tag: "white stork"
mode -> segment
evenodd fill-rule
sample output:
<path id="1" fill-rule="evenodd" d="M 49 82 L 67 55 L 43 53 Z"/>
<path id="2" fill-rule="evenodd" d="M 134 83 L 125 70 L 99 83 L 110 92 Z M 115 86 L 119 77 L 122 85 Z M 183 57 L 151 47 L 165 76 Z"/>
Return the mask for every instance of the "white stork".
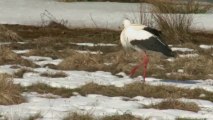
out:
<path id="1" fill-rule="evenodd" d="M 143 78 L 145 82 L 147 65 L 149 61 L 149 59 L 146 53 L 147 50 L 158 52 L 159 52 L 169 57 L 174 57 L 175 55 L 172 51 L 168 46 L 168 45 L 161 41 L 161 36 L 160 38 L 161 32 L 155 29 L 148 27 L 144 25 L 136 24 L 130 24 L 132 23 L 128 20 L 124 20 L 123 22 L 124 28 L 122 32 L 121 31 L 120 39 L 122 46 L 126 49 L 132 49 L 141 52 L 143 57 L 143 62 L 142 62 L 133 68 L 130 73 L 130 76 L 134 75 L 137 69 L 143 65 L 144 65 Z"/>

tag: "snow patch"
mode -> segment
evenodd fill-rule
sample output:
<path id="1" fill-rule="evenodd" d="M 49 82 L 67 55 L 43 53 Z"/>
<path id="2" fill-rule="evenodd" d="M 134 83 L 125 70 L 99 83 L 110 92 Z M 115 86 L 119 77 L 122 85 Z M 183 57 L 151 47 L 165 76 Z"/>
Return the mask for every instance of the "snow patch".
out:
<path id="1" fill-rule="evenodd" d="M 11 50 L 14 52 L 18 54 L 22 54 L 27 53 L 31 50 Z"/>
<path id="2" fill-rule="evenodd" d="M 160 99 L 148 98 L 139 96 L 132 98 L 128 100 L 124 100 L 124 97 L 109 97 L 101 95 L 91 94 L 84 96 L 77 95 L 69 98 L 65 98 L 55 97 L 54 99 L 50 99 L 45 97 L 47 95 L 41 95 L 37 93 L 34 92 L 30 93 L 22 93 L 27 99 L 28 102 L 17 105 L 7 106 L 0 105 L 0 110 L 1 114 L 5 115 L 14 120 L 23 119 L 29 116 L 40 112 L 43 117 L 42 120 L 60 120 L 64 118 L 68 113 L 72 112 L 76 112 L 87 113 L 92 111 L 92 114 L 96 116 L 101 116 L 117 114 L 122 114 L 129 113 L 133 115 L 139 116 L 143 118 L 146 117 L 152 119 L 156 119 L 161 120 L 159 119 L 175 120 L 175 118 L 180 117 L 201 118 L 213 119 L 212 109 L 213 107 L 213 103 L 208 101 L 200 100 L 196 100 L 182 99 L 182 101 L 186 101 L 195 102 L 201 107 L 201 111 L 197 113 L 188 111 L 173 109 L 164 110 L 152 109 L 153 108 L 147 109 L 143 109 L 144 105 L 156 104 L 162 101 L 164 99 Z"/>
<path id="3" fill-rule="evenodd" d="M 187 48 L 183 48 L 174 47 L 170 48 L 173 50 L 171 51 L 175 51 L 186 52 L 191 52 L 195 50 L 193 49 Z"/>
<path id="4" fill-rule="evenodd" d="M 205 49 L 212 49 L 213 47 L 213 45 L 201 45 L 198 47 Z"/>
<path id="5" fill-rule="evenodd" d="M 97 46 L 109 46 L 114 47 L 119 46 L 117 44 L 103 43 L 75 43 L 71 42 L 70 44 L 72 44 L 82 46 L 94 47 Z"/>

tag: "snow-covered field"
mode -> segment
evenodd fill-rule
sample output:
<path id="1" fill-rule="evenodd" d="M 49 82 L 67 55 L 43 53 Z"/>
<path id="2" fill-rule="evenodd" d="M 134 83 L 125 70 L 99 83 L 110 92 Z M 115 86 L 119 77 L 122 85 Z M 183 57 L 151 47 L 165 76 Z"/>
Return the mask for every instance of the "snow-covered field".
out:
<path id="1" fill-rule="evenodd" d="M 9 116 L 9 119 L 14 119 L 23 118 L 40 112 L 45 120 L 59 119 L 63 118 L 63 116 L 72 111 L 93 111 L 94 115 L 103 116 L 103 115 L 114 114 L 118 113 L 119 114 L 129 112 L 134 115 L 144 117 L 150 117 L 150 115 L 152 119 L 174 119 L 178 117 L 188 117 L 190 113 L 190 118 L 208 118 L 209 120 L 213 119 L 213 103 L 209 101 L 201 100 L 197 100 L 183 99 L 187 101 L 192 101 L 198 104 L 201 109 L 198 113 L 180 110 L 167 110 L 147 109 L 143 109 L 143 105 L 149 105 L 154 103 L 158 103 L 164 99 L 147 98 L 140 96 L 136 97 L 129 101 L 122 100 L 122 97 L 110 97 L 99 95 L 88 95 L 84 97 L 79 95 L 68 98 L 62 98 L 58 96 L 55 96 L 55 99 L 50 99 L 43 97 L 46 95 L 42 95 L 35 93 L 22 93 L 27 98 L 28 102 L 17 105 L 7 106 L 0 106 L 1 114 Z M 54 87 L 74 88 L 79 87 L 87 83 L 92 82 L 104 85 L 114 85 L 120 87 L 126 84 L 133 82 L 134 80 L 126 76 L 119 78 L 115 76 L 111 75 L 111 73 L 98 71 L 97 72 L 75 71 L 62 71 L 69 75 L 65 78 L 53 78 L 41 77 L 39 73 L 48 72 L 53 73 L 57 71 L 47 68 L 37 68 L 33 69 L 36 73 L 25 73 L 23 78 L 14 78 L 14 83 L 19 84 L 23 86 L 27 86 L 31 85 L 35 83 L 44 83 Z M 147 78 L 147 84 L 159 85 L 160 84 L 171 84 L 175 86 L 189 88 L 202 88 L 213 92 L 212 80 L 200 80 L 183 82 L 173 81 L 164 81 L 159 79 L 153 78 Z M 46 61 L 43 63 L 58 63 L 50 58 L 44 57 L 29 57 L 29 59 L 38 64 L 40 64 L 36 62 L 40 60 Z M 1 67 L 0 71 L 10 73 L 15 72 L 15 70 L 11 68 L 7 65 Z"/>
<path id="2" fill-rule="evenodd" d="M 67 21 L 66 25 L 70 27 L 82 27 L 80 28 L 88 27 L 97 28 L 119 29 L 122 25 L 122 19 L 127 18 L 132 19 L 139 18 L 139 10 L 140 4 L 132 3 L 123 3 L 101 2 L 95 2 L 91 3 L 87 2 L 72 2 L 66 3 L 62 2 L 58 2 L 55 0 L 0 0 L 0 9 L 1 13 L 0 18 L 0 24 L 13 24 L 36 25 L 43 25 L 48 23 L 45 23 L 51 20 L 60 22 L 62 20 Z M 193 14 L 194 20 L 192 26 L 193 27 L 204 30 L 212 30 L 213 28 L 212 24 L 213 14 L 209 13 L 209 14 Z M 147 16 L 150 14 L 148 8 L 151 7 L 149 4 L 144 4 L 142 7 Z"/>
<path id="3" fill-rule="evenodd" d="M 42 117 L 41 120 L 61 120 L 71 112 L 90 113 L 96 116 L 103 116 L 117 114 L 123 114 L 128 113 L 141 118 L 148 118 L 151 120 L 174 120 L 178 118 L 204 119 L 213 120 L 213 101 L 197 99 L 179 98 L 178 100 L 186 102 L 195 102 L 200 108 L 199 112 L 194 112 L 185 110 L 173 109 L 169 109 L 163 110 L 144 107 L 159 103 L 166 99 L 140 96 L 136 96 L 127 100 L 124 96 L 111 97 L 102 95 L 92 94 L 87 94 L 86 96 L 82 96 L 78 93 L 68 98 L 63 98 L 60 96 L 49 93 L 45 94 L 40 94 L 36 92 L 23 92 L 22 95 L 28 100 L 24 103 L 13 105 L 0 105 L 0 120 L 5 120 L 6 118 L 10 120 L 21 120 L 35 114 L 40 113 Z M 63 20 L 67 21 L 66 25 L 70 27 L 84 27 L 120 29 L 122 20 L 127 17 L 132 19 L 136 15 L 137 17 L 139 4 L 133 3 L 124 3 L 96 2 L 92 3 L 82 2 L 65 3 L 52 0 L 0 0 L 0 24 L 7 24 L 36 25 L 42 25 L 51 20 L 55 20 L 58 21 Z M 21 58 L 31 61 L 39 66 L 37 69 L 19 65 L 15 66 L 10 64 L 0 65 L 0 73 L 6 73 L 12 75 L 22 68 L 31 70 L 24 73 L 23 78 L 13 78 L 14 84 L 18 84 L 24 87 L 30 86 L 37 83 L 43 83 L 55 88 L 63 88 L 70 89 L 79 88 L 84 85 L 91 82 L 101 85 L 121 87 L 134 82 L 142 84 L 139 80 L 143 77 L 139 76 L 131 78 L 121 71 L 116 76 L 109 72 L 99 71 L 92 72 L 72 70 L 58 70 L 52 69 L 46 66 L 48 64 L 57 65 L 64 60 L 60 58 L 54 59 L 50 57 L 42 56 L 24 56 L 23 54 L 28 53 L 31 49 L 14 49 L 13 51 L 21 56 Z M 213 93 L 213 79 L 201 79 L 180 81 L 178 80 L 166 80 L 153 77 L 148 77 L 145 84 L 155 86 L 166 85 L 170 85 L 175 87 L 193 89 L 200 88 Z M 195 20 L 193 24 L 193 27 L 206 30 L 213 30 L 213 14 L 197 14 L 193 16 Z M 200 54 L 194 53 L 195 49 L 171 46 L 173 51 L 181 52 L 180 57 L 196 57 Z M 88 42 L 81 43 L 69 42 L 73 45 L 87 47 L 117 47 L 120 45 L 113 43 L 92 43 Z M 40 75 L 43 73 L 52 73 L 62 72 L 66 74 L 66 77 L 52 78 Z M 81 54 L 85 53 L 96 54 L 105 54 L 99 51 L 89 51 L 75 50 Z M 213 45 L 209 45 L 201 44 L 199 47 L 204 50 L 211 50 Z M 9 42 L 0 42 L 0 46 L 12 44 Z M 149 5 L 144 3 L 143 7 L 152 7 Z M 175 59 L 168 59 L 172 63 Z M 178 72 L 184 72 L 181 68 Z M 144 11 L 148 14 L 149 14 L 149 11 Z M 205 66 L 209 68 L 213 66 Z"/>
<path id="4" fill-rule="evenodd" d="M 5 106 L 6 105 L 0 105 L 0 114 L 12 120 L 24 119 L 24 118 L 40 113 L 43 120 L 60 120 L 64 118 L 68 113 L 73 112 L 78 112 L 83 113 L 92 112 L 93 115 L 98 116 L 103 116 L 108 115 L 129 113 L 138 117 L 154 119 L 161 120 L 173 120 L 177 118 L 181 118 L 204 119 L 213 120 L 213 104 L 211 101 L 195 99 L 190 99 L 182 98 L 178 100 L 188 102 L 194 102 L 201 108 L 199 112 L 194 112 L 182 110 L 174 109 L 161 110 L 157 109 L 149 108 L 142 108 L 145 106 L 159 103 L 165 99 L 159 98 L 148 98 L 141 96 L 137 96 L 133 98 L 129 98 L 128 101 L 123 98 L 126 98 L 121 96 L 115 97 L 110 97 L 101 95 L 91 94 L 84 96 L 77 94 L 69 98 L 62 98 L 59 96 L 51 94 L 39 94 L 35 92 L 26 92 L 21 94 L 27 99 L 27 102 L 22 104 Z M 119 87 L 121 87 L 127 84 L 135 82 L 141 82 L 136 80 L 142 76 L 134 78 L 130 78 L 124 73 L 118 73 L 124 77 L 118 77 L 108 72 L 98 71 L 94 72 L 80 71 L 72 71 L 54 70 L 47 67 L 42 67 L 43 66 L 50 63 L 55 65 L 59 64 L 63 60 L 59 59 L 54 60 L 50 57 L 34 56 L 28 56 L 30 57 L 23 56 L 23 58 L 31 61 L 39 65 L 41 65 L 41 68 L 27 68 L 32 70 L 32 72 L 26 72 L 23 76 L 23 78 L 14 78 L 14 83 L 23 86 L 29 86 L 38 83 L 43 83 L 51 86 L 51 87 L 71 89 L 81 87 L 81 86 L 91 82 L 96 83 L 102 85 L 113 85 Z M 213 92 L 213 82 L 211 79 L 207 80 L 189 80 L 185 81 L 171 80 L 166 80 L 148 77 L 145 84 L 156 85 L 172 85 L 176 87 L 193 89 L 200 88 L 208 91 Z M 2 65 L 0 68 L 0 72 L 3 73 L 13 74 L 21 68 L 14 68 L 9 65 Z M 67 77 L 56 78 L 52 78 L 46 77 L 41 76 L 42 73 L 55 73 L 57 72 L 62 72 L 66 73 Z M 191 51 L 191 49 L 173 47 L 174 50 Z M 16 53 L 20 54 L 29 51 L 27 50 L 23 50 L 19 51 L 15 50 Z"/>

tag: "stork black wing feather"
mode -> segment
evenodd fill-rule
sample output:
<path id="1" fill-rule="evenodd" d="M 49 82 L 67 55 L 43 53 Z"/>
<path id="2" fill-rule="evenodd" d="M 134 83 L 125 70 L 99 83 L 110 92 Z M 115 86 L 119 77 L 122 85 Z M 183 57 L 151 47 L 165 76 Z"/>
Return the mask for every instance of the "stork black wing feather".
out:
<path id="1" fill-rule="evenodd" d="M 132 40 L 130 43 L 134 46 L 139 47 L 141 49 L 149 50 L 153 51 L 160 52 L 169 57 L 174 57 L 175 55 L 169 47 L 169 46 L 160 41 L 158 37 L 153 37 L 155 36 L 151 37 L 145 40 Z"/>
<path id="2" fill-rule="evenodd" d="M 161 31 L 158 30 L 150 27 L 146 27 L 142 30 L 144 30 L 151 33 L 156 36 L 159 37 L 161 37 L 161 33 L 162 35 Z"/>

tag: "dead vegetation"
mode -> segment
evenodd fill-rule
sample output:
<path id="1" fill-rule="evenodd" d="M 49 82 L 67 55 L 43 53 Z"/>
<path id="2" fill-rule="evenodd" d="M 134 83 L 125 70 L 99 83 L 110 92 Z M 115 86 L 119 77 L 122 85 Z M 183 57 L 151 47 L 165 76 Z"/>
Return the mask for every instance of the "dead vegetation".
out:
<path id="1" fill-rule="evenodd" d="M 23 87 L 23 91 L 33 92 L 37 92 L 42 94 L 49 93 L 50 93 L 64 97 L 69 97 L 75 95 L 72 93 L 76 92 L 84 96 L 88 94 L 99 94 L 111 97 L 118 96 L 123 96 L 133 98 L 131 97 L 140 96 L 158 98 L 181 98 L 183 97 L 193 99 L 202 99 L 206 100 L 213 101 L 213 93 L 211 92 L 206 91 L 202 89 L 188 89 L 180 88 L 172 86 L 164 86 L 166 85 L 155 86 L 144 84 L 133 83 L 131 84 L 126 85 L 123 87 L 108 86 L 100 85 L 93 83 L 89 83 L 78 88 L 74 89 L 58 88 L 54 88 L 44 84 L 39 83 L 41 84 L 37 84 L 24 88 Z M 203 93 L 205 96 L 200 97 Z"/>
<path id="2" fill-rule="evenodd" d="M 11 76 L 10 76 L 6 74 L 0 74 L 0 105 L 6 105 L 19 104 L 25 101 L 25 99 L 24 99 L 22 95 L 21 97 L 21 90 L 19 86 L 13 84 Z"/>
<path id="3" fill-rule="evenodd" d="M 93 71 L 102 70 L 107 66 L 103 64 L 103 60 L 100 55 L 83 54 L 80 54 L 76 52 L 75 53 L 66 58 L 58 65 L 58 69 L 67 70 L 80 70 Z"/>
<path id="4" fill-rule="evenodd" d="M 180 0 L 178 1 L 166 0 L 168 1 L 158 0 L 149 0 L 149 3 L 153 4 L 156 8 L 154 9 L 158 9 L 158 12 L 163 13 L 178 13 L 185 14 L 196 13 L 194 14 L 201 13 L 205 13 L 209 10 L 211 9 L 212 5 L 210 4 L 202 4 L 202 2 L 194 0 L 189 0 L 184 2 Z M 156 10 L 155 12 L 157 12 Z"/>
<path id="5" fill-rule="evenodd" d="M 203 119 L 201 118 L 202 119 L 196 118 L 190 118 L 184 117 L 186 118 L 177 118 L 174 120 L 206 120 L 204 117 Z"/>
<path id="6" fill-rule="evenodd" d="M 0 41 L 3 42 L 16 42 L 21 40 L 22 39 L 19 35 L 5 27 L 6 26 L 0 25 Z"/>
<path id="7" fill-rule="evenodd" d="M 37 113 L 34 115 L 32 115 L 25 119 L 23 120 L 35 120 L 42 119 L 43 118 L 41 114 L 42 113 Z"/>
<path id="8" fill-rule="evenodd" d="M 26 41 L 30 39 L 37 39 L 41 37 L 42 38 L 40 39 L 49 37 L 50 38 L 55 38 L 61 40 L 72 42 L 81 42 L 102 43 L 119 43 L 119 39 L 120 31 L 109 30 L 105 29 L 94 29 L 90 28 L 80 29 L 65 29 L 61 27 L 44 26 L 44 27 L 29 26 L 19 25 L 4 25 L 8 28 L 12 30 L 18 34 L 23 38 L 27 40 L 24 41 Z M 53 45 L 55 43 L 48 43 Z M 20 29 L 17 29 L 18 28 Z"/>
<path id="9" fill-rule="evenodd" d="M 94 116 L 91 116 L 93 115 L 86 113 L 88 114 L 80 114 L 76 112 L 72 113 L 68 113 L 70 114 L 63 119 L 64 120 L 94 120 Z"/>
<path id="10" fill-rule="evenodd" d="M 166 70 L 172 70 L 172 68 L 176 68 L 176 71 L 167 71 L 167 73 L 171 73 L 172 74 L 168 76 L 174 76 L 173 77 L 173 79 L 181 80 L 194 79 L 207 79 L 212 78 L 208 75 L 213 74 L 213 70 L 212 68 L 213 64 L 213 60 L 212 60 L 211 56 L 201 56 L 201 55 L 197 57 L 182 58 L 178 58 L 173 62 L 170 64 L 169 69 L 167 69 L 167 65 L 165 68 Z M 182 72 L 178 72 L 178 69 L 182 69 L 184 71 Z M 171 77 L 167 77 L 169 78 Z"/>
<path id="11" fill-rule="evenodd" d="M 19 64 L 25 66 L 32 67 L 36 67 L 38 66 L 30 61 L 24 59 L 20 56 L 13 52 L 10 48 L 6 47 L 1 47 L 0 50 L 0 65 L 11 64 Z"/>
<path id="12" fill-rule="evenodd" d="M 80 2 L 84 1 L 87 2 L 144 2 L 148 0 L 59 0 L 57 1 L 64 2 Z"/>
<path id="13" fill-rule="evenodd" d="M 40 75 L 44 77 L 58 78 L 62 78 L 60 77 L 64 78 L 62 77 L 67 77 L 67 74 L 61 71 L 62 72 L 57 72 L 53 73 L 45 72 L 41 74 Z"/>
<path id="14" fill-rule="evenodd" d="M 23 54 L 29 56 L 35 55 L 38 56 L 46 56 L 51 57 L 54 59 L 61 58 L 65 60 L 58 65 L 44 65 L 51 68 L 61 70 L 77 70 L 98 71 L 96 70 L 108 71 L 114 74 L 122 71 L 128 74 L 132 67 L 141 61 L 140 55 L 135 52 L 125 53 L 120 46 L 116 47 L 110 47 L 102 49 L 96 48 L 91 47 L 89 50 L 92 50 L 103 52 L 103 54 L 99 54 L 95 55 L 87 53 L 81 54 L 75 51 L 75 49 L 80 50 L 87 50 L 89 49 L 86 47 L 78 47 L 70 46 L 69 42 L 77 42 L 108 43 L 119 43 L 119 31 L 109 31 L 105 30 L 101 31 L 95 31 L 93 28 L 90 32 L 89 29 L 78 29 L 75 31 L 71 29 L 65 29 L 54 27 L 49 27 L 43 28 L 28 26 L 23 26 L 19 29 L 15 29 L 17 26 L 7 26 L 15 31 L 27 39 L 33 39 L 32 41 L 26 44 L 21 45 L 15 44 L 9 46 L 13 49 L 31 49 L 30 52 Z M 204 50 L 199 48 L 197 44 L 212 44 L 212 35 L 209 33 L 203 34 L 205 33 L 193 33 L 194 39 L 196 38 L 199 41 L 189 42 L 180 45 L 183 46 L 195 49 L 195 53 L 201 54 L 197 57 L 193 58 L 178 58 L 173 62 L 169 62 L 160 56 L 156 54 L 150 54 L 150 62 L 148 66 L 148 76 L 157 77 L 164 79 L 174 79 L 178 80 L 195 79 L 207 79 L 211 78 L 212 71 L 210 66 L 212 66 L 212 62 L 211 58 L 212 50 Z M 13 63 L 8 60 L 5 60 L 0 57 L 0 64 Z M 135 76 L 141 75 L 143 70 L 142 68 L 136 72 Z M 183 69 L 184 73 L 177 72 L 179 69 Z M 20 62 L 17 58 L 16 64 Z M 171 43 L 178 42 L 172 40 Z M 35 36 L 26 36 L 30 34 Z M 42 37 L 37 38 L 40 34 Z M 28 66 L 26 63 L 23 65 Z M 9 55 L 8 53 L 3 55 Z M 78 33 L 83 33 L 81 35 Z M 47 37 L 51 35 L 54 36 Z M 58 36 L 56 37 L 56 33 Z M 3 51 L 7 51 L 6 49 Z"/>
<path id="15" fill-rule="evenodd" d="M 208 33 L 205 32 L 201 30 L 195 30 L 191 28 L 193 21 L 193 15 L 192 13 L 196 14 L 197 13 L 204 13 L 211 9 L 212 5 L 211 4 L 205 5 L 198 1 L 194 0 L 189 0 L 184 2 L 180 0 L 178 1 L 166 0 L 168 1 L 152 0 L 148 0 L 147 2 L 154 5 L 154 7 L 152 7 L 148 10 L 152 12 L 150 13 L 152 14 L 148 15 L 144 12 L 144 8 L 141 6 L 139 9 L 140 14 L 139 16 L 140 20 L 139 22 L 148 26 L 157 28 L 157 29 L 161 30 L 161 38 L 167 42 L 167 43 L 174 44 L 182 44 L 188 42 L 195 43 L 195 44 L 213 41 L 209 40 Z"/>
<path id="16" fill-rule="evenodd" d="M 150 108 L 163 109 L 176 109 L 190 111 L 197 112 L 201 109 L 199 107 L 196 103 L 190 102 L 183 102 L 178 100 L 172 99 L 167 99 L 169 100 L 165 100 L 157 104 L 153 104 L 148 106 L 146 106 L 146 108 Z"/>
<path id="17" fill-rule="evenodd" d="M 171 14 L 173 13 L 179 12 L 175 10 L 180 10 L 182 9 L 177 9 L 177 4 L 173 2 L 165 2 L 157 1 L 158 0 L 152 2 L 152 4 L 156 7 L 151 8 L 152 13 L 153 12 L 152 16 L 157 25 L 157 27 L 161 30 L 162 34 L 162 38 L 166 41 L 169 42 L 182 43 L 189 41 L 191 41 L 192 37 L 190 34 L 191 30 L 190 28 L 193 21 L 193 17 L 191 14 L 187 14 L 188 12 L 189 11 L 185 11 L 186 14 Z M 166 13 L 168 14 L 163 14 Z M 148 17 L 147 19 L 149 19 Z"/>
<path id="18" fill-rule="evenodd" d="M 87 113 L 88 114 L 82 114 L 75 112 L 74 113 L 70 113 L 68 116 L 63 119 L 64 120 L 145 120 L 147 119 L 138 118 L 130 114 L 116 115 L 106 116 L 100 117 L 96 117 L 91 114 Z"/>
<path id="19" fill-rule="evenodd" d="M 34 92 L 32 91 L 37 92 L 43 94 L 51 93 L 55 95 L 59 95 L 63 97 L 67 98 L 71 96 L 72 96 L 74 91 L 71 89 L 61 88 L 57 88 L 51 87 L 47 85 L 40 83 L 36 84 L 35 84 L 28 87 L 22 87 L 22 92 Z"/>
<path id="20" fill-rule="evenodd" d="M 161 31 L 162 29 L 162 36 L 165 40 L 169 42 L 171 39 L 173 43 L 174 42 L 179 43 L 184 43 L 190 41 L 192 41 L 192 37 L 194 36 L 191 36 L 190 31 L 191 31 L 190 28 L 193 20 L 191 15 L 185 14 L 154 14 L 155 21 L 156 21 L 158 26 Z"/>
<path id="21" fill-rule="evenodd" d="M 33 72 L 33 70 L 29 68 L 24 67 L 19 69 L 13 74 L 15 76 L 13 77 L 19 78 L 23 78 L 23 75 L 28 72 Z"/>

